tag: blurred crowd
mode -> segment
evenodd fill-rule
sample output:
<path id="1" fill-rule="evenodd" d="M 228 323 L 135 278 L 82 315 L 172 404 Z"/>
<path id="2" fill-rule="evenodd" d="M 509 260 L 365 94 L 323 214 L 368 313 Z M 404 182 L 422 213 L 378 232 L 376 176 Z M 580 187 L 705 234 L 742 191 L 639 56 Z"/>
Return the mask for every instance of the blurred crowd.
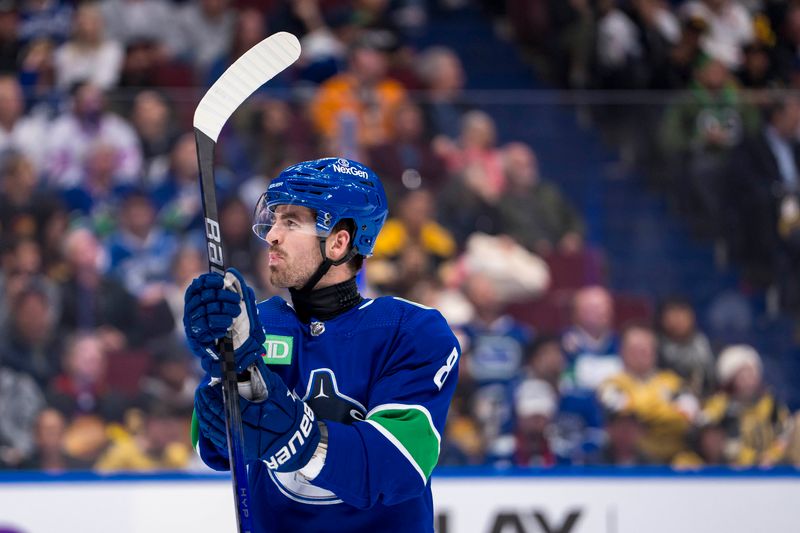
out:
<path id="1" fill-rule="evenodd" d="M 488 2 L 505 32 L 523 44 L 541 72 L 559 87 L 621 94 L 590 110 L 591 120 L 622 153 L 624 159 L 645 169 L 653 188 L 670 198 L 674 211 L 691 223 L 696 237 L 716 243 L 720 263 L 740 265 L 749 284 L 756 290 L 769 289 L 776 307 L 800 316 L 800 196 L 800 150 L 800 95 L 800 3 L 791 0 L 509 0 L 500 3 Z M 647 91 L 634 96 L 627 91 Z"/>
<path id="2" fill-rule="evenodd" d="M 721 346 L 699 330 L 691 303 L 677 296 L 657 304 L 616 294 L 606 287 L 608 268 L 601 247 L 587 244 L 584 216 L 558 188 L 558 176 L 542 176 L 536 152 L 525 142 L 500 143 L 494 117 L 470 103 L 459 54 L 444 46 L 411 47 L 430 22 L 431 10 L 463 9 L 463 1 L 313 0 L 232 1 L 107 0 L 100 2 L 0 1 L 0 329 L 0 469 L 95 469 L 99 471 L 202 468 L 189 445 L 193 393 L 201 372 L 186 348 L 182 325 L 183 289 L 207 267 L 191 114 L 201 94 L 234 59 L 268 34 L 287 29 L 299 36 L 304 50 L 298 63 L 250 99 L 223 130 L 215 163 L 226 263 L 241 270 L 261 299 L 282 293 L 269 285 L 263 247 L 250 230 L 252 206 L 280 169 L 299 160 L 338 154 L 364 161 L 382 177 L 391 203 L 390 216 L 359 279 L 365 296 L 397 295 L 441 309 L 463 346 L 458 389 L 443 437 L 441 465 L 672 464 L 679 466 L 800 464 L 800 445 L 791 414 L 764 382 L 761 355 L 748 345 Z M 681 68 L 664 66 L 665 88 L 687 87 L 710 64 L 724 80 L 724 90 L 695 91 L 696 100 L 673 111 L 675 128 L 732 124 L 702 106 L 720 106 L 728 113 L 739 92 L 730 72 L 746 63 L 738 51 L 769 25 L 754 7 L 712 0 L 672 6 L 663 2 L 509 2 L 491 4 L 492 14 L 514 30 L 521 45 L 541 48 L 536 31 L 558 32 L 549 51 L 566 87 L 612 87 L 641 80 L 622 69 L 652 65 L 644 36 L 662 37 L 667 60 L 677 58 L 694 30 L 703 43 Z M 797 125 L 786 114 L 800 112 L 793 98 L 768 106 L 763 149 L 779 151 L 775 183 L 797 186 L 797 167 L 785 158 L 780 138 L 793 147 Z M 743 38 L 721 27 L 726 46 L 711 46 L 715 12 L 723 4 L 743 17 Z M 774 231 L 782 246 L 796 236 L 797 228 L 780 208 Z M 549 8 L 547 22 L 512 14 L 535 5 Z M 692 153 L 705 154 L 705 143 L 674 133 Z M 754 203 L 780 200 L 776 194 L 760 197 L 754 192 L 742 200 Z M 750 234 L 747 246 L 774 244 Z M 734 142 L 717 130 L 730 154 Z"/>

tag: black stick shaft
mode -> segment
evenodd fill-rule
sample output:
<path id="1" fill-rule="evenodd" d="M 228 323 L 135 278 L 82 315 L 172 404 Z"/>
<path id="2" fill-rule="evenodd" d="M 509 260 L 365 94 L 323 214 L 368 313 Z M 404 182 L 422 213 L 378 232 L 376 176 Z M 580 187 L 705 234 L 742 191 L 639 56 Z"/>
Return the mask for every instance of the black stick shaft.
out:
<path id="1" fill-rule="evenodd" d="M 238 529 L 239 533 L 252 533 L 249 490 L 246 465 L 244 459 L 244 443 L 235 362 L 231 337 L 229 333 L 221 342 L 219 346 L 222 359 L 223 379 L 222 384 L 225 409 L 226 428 L 229 447 L 229 459 L 232 477 Z M 200 174 L 200 183 L 204 216 L 210 271 L 219 273 L 224 276 L 224 256 L 218 216 L 214 172 L 214 157 L 216 142 L 195 127 L 195 134 Z"/>

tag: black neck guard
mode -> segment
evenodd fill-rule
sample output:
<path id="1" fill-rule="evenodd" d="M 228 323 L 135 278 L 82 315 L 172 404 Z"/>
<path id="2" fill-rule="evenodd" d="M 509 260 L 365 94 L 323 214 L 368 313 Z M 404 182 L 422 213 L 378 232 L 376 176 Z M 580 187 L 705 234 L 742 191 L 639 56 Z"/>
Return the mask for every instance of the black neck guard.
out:
<path id="1" fill-rule="evenodd" d="M 307 323 L 313 318 L 324 321 L 331 319 L 347 311 L 360 303 L 363 299 L 359 293 L 354 277 L 344 282 L 317 290 L 309 291 L 294 289 L 289 289 L 295 311 L 302 322 Z"/>

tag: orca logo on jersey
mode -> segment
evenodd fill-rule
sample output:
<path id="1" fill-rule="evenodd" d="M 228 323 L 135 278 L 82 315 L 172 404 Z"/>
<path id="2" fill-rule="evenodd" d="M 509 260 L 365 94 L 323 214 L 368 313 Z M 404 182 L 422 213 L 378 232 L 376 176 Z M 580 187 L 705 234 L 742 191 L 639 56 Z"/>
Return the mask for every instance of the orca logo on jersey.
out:
<path id="1" fill-rule="evenodd" d="M 309 377 L 306 393 L 303 399 L 314 411 L 320 419 L 328 420 L 348 424 L 365 419 L 366 410 L 361 403 L 347 396 L 341 392 L 335 375 L 332 369 L 314 369 Z"/>
<path id="2" fill-rule="evenodd" d="M 315 419 L 314 412 L 307 403 L 303 403 L 304 414 L 299 427 L 288 441 L 286 445 L 282 446 L 277 452 L 264 461 L 268 468 L 275 470 L 294 456 L 297 452 L 300 446 L 304 444 L 310 433 Z"/>

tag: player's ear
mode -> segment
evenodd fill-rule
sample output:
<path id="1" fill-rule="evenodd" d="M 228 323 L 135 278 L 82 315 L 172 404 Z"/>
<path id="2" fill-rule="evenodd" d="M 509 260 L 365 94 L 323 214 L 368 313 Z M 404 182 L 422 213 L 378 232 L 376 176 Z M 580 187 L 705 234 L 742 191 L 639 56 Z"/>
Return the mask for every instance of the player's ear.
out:
<path id="1" fill-rule="evenodd" d="M 334 261 L 336 261 L 344 257 L 348 252 L 351 239 L 349 232 L 345 229 L 340 229 L 331 233 L 326 240 L 327 257 Z"/>

